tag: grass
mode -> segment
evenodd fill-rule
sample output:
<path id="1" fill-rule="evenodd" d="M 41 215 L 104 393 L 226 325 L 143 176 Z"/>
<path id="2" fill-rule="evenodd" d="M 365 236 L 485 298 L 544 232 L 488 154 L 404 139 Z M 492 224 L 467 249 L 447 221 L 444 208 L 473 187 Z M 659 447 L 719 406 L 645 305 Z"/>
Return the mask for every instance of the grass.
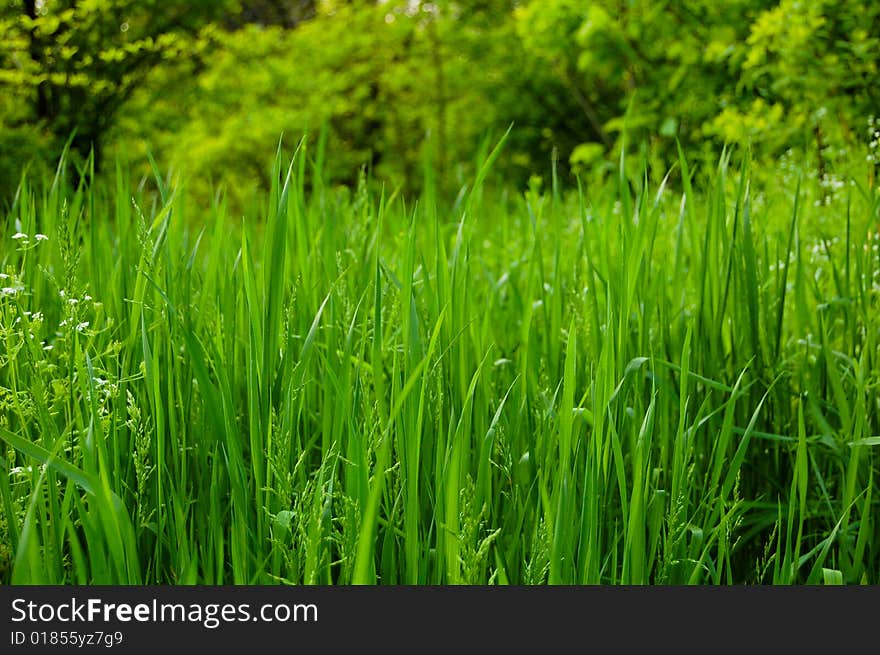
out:
<path id="1" fill-rule="evenodd" d="M 163 176 L 139 186 L 120 168 L 108 181 L 72 188 L 64 163 L 48 183 L 23 181 L 0 238 L 0 443 L 0 526 L 2 583 L 110 584 L 601 584 L 880 583 L 877 459 L 880 445 L 880 260 L 875 234 L 880 212 L 877 192 L 854 183 L 826 203 L 814 183 L 754 184 L 747 165 L 731 167 L 725 154 L 716 170 L 694 177 L 683 157 L 660 186 L 621 171 L 618 180 L 574 189 L 492 189 L 483 183 L 498 149 L 487 155 L 473 184 L 450 205 L 439 199 L 429 163 L 417 202 L 394 193 L 331 189 L 303 143 L 289 163 L 278 151 L 270 194 L 241 217 L 227 209 L 222 194 L 201 207 Z"/>

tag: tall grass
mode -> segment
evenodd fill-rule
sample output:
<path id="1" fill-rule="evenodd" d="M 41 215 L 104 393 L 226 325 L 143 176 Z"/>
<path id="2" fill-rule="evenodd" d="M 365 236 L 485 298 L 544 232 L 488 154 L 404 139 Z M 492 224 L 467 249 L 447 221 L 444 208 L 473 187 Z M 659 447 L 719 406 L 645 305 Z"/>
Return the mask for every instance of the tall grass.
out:
<path id="1" fill-rule="evenodd" d="M 429 161 L 418 201 L 382 191 L 331 189 L 319 164 L 302 143 L 290 162 L 276 155 L 272 189 L 261 206 L 234 216 L 219 193 L 207 207 L 188 200 L 185 189 L 160 176 L 139 186 L 120 167 L 110 181 L 72 188 L 64 162 L 48 184 L 24 179 L 0 239 L 3 292 L 0 301 L 0 534 L 4 543 L 3 583 L 592 584 L 880 583 L 877 459 L 880 442 L 880 256 L 877 245 L 878 193 L 855 184 L 817 208 L 811 182 L 754 187 L 747 165 L 732 167 L 726 154 L 715 171 L 694 179 L 683 156 L 660 187 L 625 173 L 609 184 L 564 190 L 555 178 L 547 191 L 483 188 L 496 149 L 485 157 L 476 179 L 450 206 L 438 198 Z"/>

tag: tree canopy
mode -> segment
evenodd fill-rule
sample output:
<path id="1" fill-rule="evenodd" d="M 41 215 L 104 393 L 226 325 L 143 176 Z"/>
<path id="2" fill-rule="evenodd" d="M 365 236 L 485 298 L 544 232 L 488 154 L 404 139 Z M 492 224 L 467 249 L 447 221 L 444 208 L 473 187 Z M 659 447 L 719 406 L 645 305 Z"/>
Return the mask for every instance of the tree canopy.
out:
<path id="1" fill-rule="evenodd" d="M 345 183 L 365 166 L 374 177 L 417 188 L 423 159 L 429 154 L 451 187 L 456 184 L 482 139 L 515 124 L 500 172 L 518 181 L 548 170 L 555 157 L 563 173 L 585 174 L 596 170 L 626 142 L 661 163 L 674 159 L 678 142 L 695 157 L 713 157 L 724 144 L 749 144 L 756 157 L 793 153 L 812 161 L 819 176 L 828 175 L 840 153 L 855 148 L 870 149 L 869 119 L 880 104 L 880 6 L 850 1 L 753 0 L 656 2 L 645 0 L 459 0 L 455 2 L 291 0 L 169 2 L 156 0 L 28 0 L 0 4 L 0 86 L 0 170 L 8 180 L 29 160 L 52 162 L 68 139 L 81 158 L 93 151 L 99 169 L 106 152 L 136 164 L 148 150 L 166 164 L 224 181 L 233 167 L 238 185 L 267 186 L 267 158 L 283 133 L 290 142 L 325 128 L 334 157 L 331 177 Z"/>

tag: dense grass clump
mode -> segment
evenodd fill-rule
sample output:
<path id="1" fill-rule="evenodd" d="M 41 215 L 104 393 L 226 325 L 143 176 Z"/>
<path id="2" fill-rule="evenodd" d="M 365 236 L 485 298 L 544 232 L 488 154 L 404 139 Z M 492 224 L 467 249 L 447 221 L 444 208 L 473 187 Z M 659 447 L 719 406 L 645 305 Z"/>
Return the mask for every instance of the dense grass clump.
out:
<path id="1" fill-rule="evenodd" d="M 880 583 L 877 458 L 880 439 L 880 256 L 877 243 L 878 193 L 856 182 L 832 194 L 793 179 L 753 190 L 746 166 L 729 169 L 727 157 L 697 184 L 682 160 L 660 187 L 626 177 L 565 192 L 556 185 L 494 191 L 482 183 L 493 152 L 475 181 L 449 206 L 437 199 L 429 166 L 418 203 L 379 191 L 330 189 L 302 148 L 287 169 L 276 159 L 272 190 L 260 209 L 232 216 L 219 195 L 209 207 L 188 201 L 184 192 L 157 176 L 153 193 L 118 171 L 114 182 L 71 187 L 62 167 L 53 183 L 22 184 L 0 239 L 0 444 L 0 528 L 3 583 L 450 583 L 712 583 Z"/>

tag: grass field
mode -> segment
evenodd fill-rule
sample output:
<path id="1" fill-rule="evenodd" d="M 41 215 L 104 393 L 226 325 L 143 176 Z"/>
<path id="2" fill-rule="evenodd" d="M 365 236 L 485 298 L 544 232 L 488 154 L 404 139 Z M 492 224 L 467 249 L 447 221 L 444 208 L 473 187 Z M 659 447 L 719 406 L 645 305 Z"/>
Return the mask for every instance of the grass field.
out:
<path id="1" fill-rule="evenodd" d="M 419 200 L 387 192 L 331 189 L 303 146 L 289 167 L 277 156 L 273 190 L 242 217 L 227 209 L 221 196 L 206 207 L 160 176 L 144 185 L 120 170 L 107 182 L 73 190 L 66 173 L 45 184 L 24 181 L 0 239 L 0 453 L 0 579 L 3 583 L 588 584 L 880 583 L 880 256 L 877 239 L 880 198 L 863 180 L 826 193 L 810 176 L 793 174 L 757 189 L 738 160 L 692 177 L 683 161 L 675 163 L 665 187 L 621 176 L 604 184 L 561 189 L 553 180 L 525 191 L 482 184 L 497 149 L 454 203 L 440 198 L 429 168 Z"/>

